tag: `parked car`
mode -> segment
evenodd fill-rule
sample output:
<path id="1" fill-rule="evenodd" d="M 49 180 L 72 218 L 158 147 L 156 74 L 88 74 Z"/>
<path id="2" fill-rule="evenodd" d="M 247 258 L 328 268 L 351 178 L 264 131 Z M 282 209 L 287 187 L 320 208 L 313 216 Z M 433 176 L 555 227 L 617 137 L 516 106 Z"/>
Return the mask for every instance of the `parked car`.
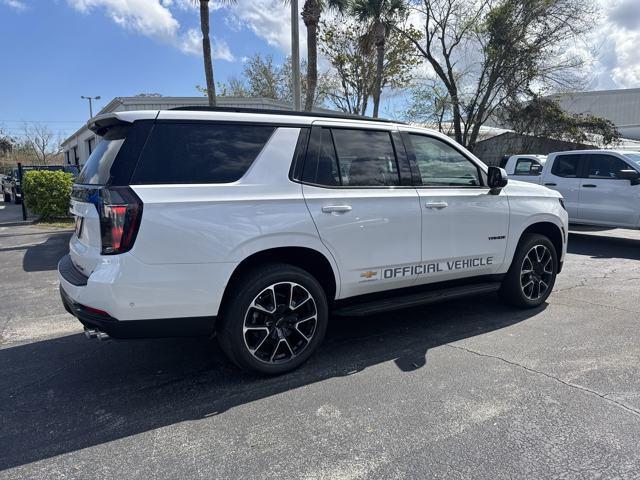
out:
<path id="1" fill-rule="evenodd" d="M 552 153 L 548 155 L 546 162 L 541 163 L 542 173 L 532 169 L 529 175 L 522 173 L 514 174 L 513 178 L 542 184 L 561 193 L 565 201 L 571 223 L 598 226 L 630 228 L 640 228 L 640 156 L 640 152 L 633 152 L 606 150 L 581 150 Z"/>
<path id="2" fill-rule="evenodd" d="M 83 322 L 87 337 L 139 337 L 216 334 L 223 351 L 240 367 L 268 374 L 282 373 L 300 365 L 317 349 L 326 331 L 329 315 L 364 315 L 481 293 L 499 292 L 504 300 L 523 309 L 541 305 L 550 294 L 566 253 L 567 216 L 558 193 L 540 186 L 508 180 L 503 168 L 488 167 L 458 144 L 438 132 L 398 123 L 332 115 L 192 108 L 167 111 L 120 112 L 94 117 L 89 127 L 104 138 L 91 155 L 73 188 L 71 209 L 77 220 L 68 255 L 58 265 L 62 300 L 67 310 Z"/>
<path id="3" fill-rule="evenodd" d="M 21 202 L 22 195 L 19 177 L 17 168 L 13 168 L 8 175 L 4 176 L 1 181 L 1 187 L 3 199 L 7 203 L 11 202 L 17 204 Z"/>
<path id="4" fill-rule="evenodd" d="M 547 155 L 522 154 L 520 155 L 513 155 L 508 158 L 504 166 L 508 176 L 513 177 L 518 180 L 534 183 L 538 183 L 537 178 L 542 172 L 547 159 Z"/>
<path id="5" fill-rule="evenodd" d="M 7 176 L 5 176 L 0 180 L 2 193 L 4 202 L 12 202 L 18 204 L 22 202 L 22 193 L 18 167 L 14 167 Z M 33 170 L 37 170 L 64 171 L 73 175 L 74 179 L 79 175 L 79 168 L 74 165 L 47 165 L 45 166 L 22 166 L 23 174 L 28 171 Z"/>

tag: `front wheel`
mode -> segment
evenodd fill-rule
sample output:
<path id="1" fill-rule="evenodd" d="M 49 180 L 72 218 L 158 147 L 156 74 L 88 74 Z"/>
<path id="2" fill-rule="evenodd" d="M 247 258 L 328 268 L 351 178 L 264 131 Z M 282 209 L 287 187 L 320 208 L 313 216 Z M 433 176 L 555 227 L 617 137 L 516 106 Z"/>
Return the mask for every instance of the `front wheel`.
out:
<path id="1" fill-rule="evenodd" d="M 516 250 L 512 264 L 503 281 L 500 293 L 506 302 L 521 308 L 534 308 L 545 302 L 553 289 L 557 273 L 558 263 L 557 253 L 553 244 L 547 237 L 537 234 L 526 234 L 521 240 Z"/>
<path id="2" fill-rule="evenodd" d="M 228 357 L 241 368 L 271 375 L 279 374 L 295 369 L 310 357 L 324 338 L 328 321 L 328 307 L 325 293 L 318 281 L 306 271 L 294 266 L 285 264 L 269 264 L 246 273 L 232 284 L 230 295 L 224 307 L 218 332 L 218 339 L 221 347 Z"/>
<path id="3" fill-rule="evenodd" d="M 3 199 L 5 203 L 10 203 L 11 201 L 11 195 L 5 192 L 3 192 Z"/>

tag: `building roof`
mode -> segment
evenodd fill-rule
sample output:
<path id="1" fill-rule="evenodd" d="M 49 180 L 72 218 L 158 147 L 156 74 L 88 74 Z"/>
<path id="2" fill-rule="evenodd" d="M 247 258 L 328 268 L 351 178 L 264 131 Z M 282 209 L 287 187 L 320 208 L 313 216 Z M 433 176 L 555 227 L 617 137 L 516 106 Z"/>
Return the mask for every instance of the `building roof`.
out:
<path id="1" fill-rule="evenodd" d="M 194 106 L 201 107 L 208 107 L 208 98 L 203 96 L 193 97 L 138 96 L 132 97 L 115 97 L 100 110 L 97 115 L 126 111 L 153 110 L 169 110 L 178 107 Z M 262 110 L 292 110 L 292 105 L 287 102 L 266 98 L 256 98 L 221 96 L 216 99 L 218 105 L 224 107 L 247 108 Z M 63 147 L 72 142 L 80 135 L 88 131 L 86 123 L 61 143 Z M 337 113 L 323 108 L 315 108 L 314 111 L 320 113 Z"/>

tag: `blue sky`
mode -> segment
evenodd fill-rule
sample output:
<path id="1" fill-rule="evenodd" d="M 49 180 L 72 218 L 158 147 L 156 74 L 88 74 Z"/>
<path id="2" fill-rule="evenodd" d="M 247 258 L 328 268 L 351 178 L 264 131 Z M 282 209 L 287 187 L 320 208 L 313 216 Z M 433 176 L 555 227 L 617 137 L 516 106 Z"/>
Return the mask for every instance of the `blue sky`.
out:
<path id="1" fill-rule="evenodd" d="M 200 56 L 198 11 L 189 0 L 0 0 L 0 44 L 2 48 L 3 67 L 0 76 L 0 128 L 19 136 L 24 121 L 36 121 L 47 124 L 53 131 L 62 135 L 74 132 L 88 118 L 88 105 L 79 95 L 101 95 L 94 112 L 114 97 L 148 93 L 182 96 L 198 95 L 195 84 L 204 84 L 202 61 Z M 257 52 L 272 54 L 280 62 L 290 50 L 289 11 L 280 0 L 238 0 L 236 7 L 223 7 L 213 2 L 211 14 L 216 79 L 222 81 L 241 72 L 243 59 Z M 640 87 L 640 0 L 599 0 L 602 8 L 592 34 L 583 48 L 591 63 L 593 89 Z M 386 100 L 383 105 L 386 115 L 393 115 L 393 101 Z M 300 23 L 302 53 L 306 52 L 304 24 Z"/>

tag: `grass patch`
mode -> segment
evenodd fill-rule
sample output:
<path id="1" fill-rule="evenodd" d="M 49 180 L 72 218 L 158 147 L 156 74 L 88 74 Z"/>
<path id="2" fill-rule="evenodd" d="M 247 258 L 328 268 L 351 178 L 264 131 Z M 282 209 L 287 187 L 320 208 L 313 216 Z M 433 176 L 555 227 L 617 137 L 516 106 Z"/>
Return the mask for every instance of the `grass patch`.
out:
<path id="1" fill-rule="evenodd" d="M 74 228 L 75 222 L 73 218 L 54 218 L 56 219 L 41 220 L 37 220 L 34 225 L 50 228 L 54 228 L 69 229 Z"/>

